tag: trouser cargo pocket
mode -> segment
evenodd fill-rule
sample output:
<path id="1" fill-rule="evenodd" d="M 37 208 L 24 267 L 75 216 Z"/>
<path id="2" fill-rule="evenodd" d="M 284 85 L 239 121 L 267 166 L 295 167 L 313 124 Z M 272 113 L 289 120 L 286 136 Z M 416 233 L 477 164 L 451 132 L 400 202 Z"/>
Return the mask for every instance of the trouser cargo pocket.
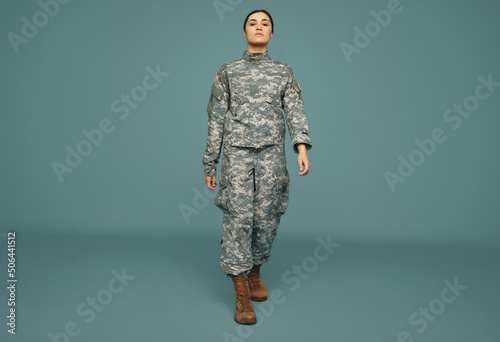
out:
<path id="1" fill-rule="evenodd" d="M 228 177 L 224 174 L 220 173 L 220 187 L 214 199 L 214 204 L 224 212 L 228 212 L 229 211 L 229 207 L 228 206 L 229 200 Z"/>
<path id="2" fill-rule="evenodd" d="M 289 200 L 289 187 L 290 179 L 289 174 L 287 170 L 285 170 L 285 173 L 282 179 L 281 189 L 280 194 L 276 208 L 276 214 L 281 216 L 281 215 L 285 214 L 286 211 L 288 206 Z"/>

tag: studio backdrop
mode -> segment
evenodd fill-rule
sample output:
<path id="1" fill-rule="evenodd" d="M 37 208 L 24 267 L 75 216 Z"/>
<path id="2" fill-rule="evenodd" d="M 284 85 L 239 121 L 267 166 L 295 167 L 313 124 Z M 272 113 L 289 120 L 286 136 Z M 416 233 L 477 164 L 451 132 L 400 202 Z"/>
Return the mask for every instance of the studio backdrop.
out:
<path id="1" fill-rule="evenodd" d="M 2 98 L 1 151 L 1 225 L 4 232 L 64 234 L 89 234 L 147 236 L 220 236 L 222 212 L 212 203 L 216 192 L 206 189 L 202 164 L 207 132 L 207 107 L 211 86 L 221 65 L 239 58 L 247 47 L 243 32 L 243 20 L 251 10 L 265 8 L 274 18 L 274 35 L 267 46 L 270 58 L 290 64 L 301 87 L 313 147 L 308 154 L 312 169 L 306 177 L 297 176 L 299 170 L 288 132 L 286 138 L 287 166 L 291 176 L 290 202 L 278 234 L 294 236 L 331 234 L 341 240 L 472 243 L 489 244 L 499 243 L 500 165 L 500 87 L 499 4 L 495 1 L 408 0 L 344 1 L 83 1 L 39 1 L 4 2 L 0 5 Z"/>

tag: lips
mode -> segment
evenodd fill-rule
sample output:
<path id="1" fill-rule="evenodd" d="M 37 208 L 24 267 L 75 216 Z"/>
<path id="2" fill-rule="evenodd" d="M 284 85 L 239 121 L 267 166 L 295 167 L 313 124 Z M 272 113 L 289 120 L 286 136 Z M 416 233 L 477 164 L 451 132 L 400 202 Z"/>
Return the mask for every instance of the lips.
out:
<path id="1" fill-rule="evenodd" d="M 262 36 L 264 35 L 260 33 L 256 33 L 258 34 L 255 34 L 255 36 Z"/>

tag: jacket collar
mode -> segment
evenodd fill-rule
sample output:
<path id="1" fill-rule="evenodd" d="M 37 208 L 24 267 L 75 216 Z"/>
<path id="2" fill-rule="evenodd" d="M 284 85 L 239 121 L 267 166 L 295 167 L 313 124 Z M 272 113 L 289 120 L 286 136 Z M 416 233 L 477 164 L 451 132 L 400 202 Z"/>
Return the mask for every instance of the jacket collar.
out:
<path id="1" fill-rule="evenodd" d="M 249 62 L 259 62 L 268 60 L 272 60 L 271 59 L 268 55 L 268 51 L 266 50 L 265 52 L 255 53 L 250 52 L 247 50 L 246 49 L 243 53 L 242 58 L 243 59 Z"/>

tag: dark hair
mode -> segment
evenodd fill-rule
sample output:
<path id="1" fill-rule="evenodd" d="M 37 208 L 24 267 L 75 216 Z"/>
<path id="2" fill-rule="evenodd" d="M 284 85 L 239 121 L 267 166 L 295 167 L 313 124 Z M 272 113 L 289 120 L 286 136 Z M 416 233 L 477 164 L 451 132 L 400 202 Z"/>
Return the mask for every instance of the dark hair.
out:
<path id="1" fill-rule="evenodd" d="M 245 30 L 247 21 L 248 21 L 249 16 L 253 14 L 258 12 L 262 12 L 266 14 L 269 18 L 271 22 L 272 29 L 272 33 L 274 33 L 274 25 L 273 20 L 271 16 L 266 10 L 261 9 L 259 10 L 255 10 L 249 13 L 245 19 L 243 26 L 244 32 Z"/>

